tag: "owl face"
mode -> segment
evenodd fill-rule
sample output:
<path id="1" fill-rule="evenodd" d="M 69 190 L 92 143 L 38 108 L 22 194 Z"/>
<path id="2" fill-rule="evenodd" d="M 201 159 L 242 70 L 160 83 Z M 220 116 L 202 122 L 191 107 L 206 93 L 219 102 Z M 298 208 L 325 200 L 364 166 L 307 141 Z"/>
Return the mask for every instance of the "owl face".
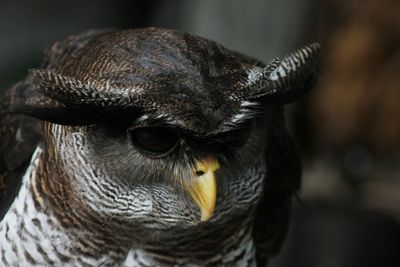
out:
<path id="1" fill-rule="evenodd" d="M 177 127 L 161 125 L 138 126 L 134 120 L 128 125 L 125 120 L 121 123 L 105 123 L 86 126 L 65 126 L 50 124 L 52 142 L 59 144 L 54 152 L 57 156 L 72 184 L 73 194 L 97 217 L 114 220 L 147 228 L 157 227 L 192 226 L 202 223 L 221 222 L 234 219 L 249 212 L 256 203 L 260 195 L 265 176 L 265 167 L 262 162 L 266 139 L 266 122 L 264 118 L 258 118 L 244 124 L 236 129 L 215 135 L 203 137 L 194 136 Z"/>
<path id="2" fill-rule="evenodd" d="M 17 106 L 12 110 L 45 120 L 45 145 L 53 159 L 47 161 L 51 168 L 61 170 L 70 197 L 95 216 L 105 220 L 122 221 L 126 224 L 160 229 L 178 225 L 193 225 L 231 220 L 251 212 L 262 192 L 263 185 L 266 179 L 264 154 L 268 148 L 267 136 L 269 129 L 277 123 L 282 123 L 281 110 L 276 106 L 292 101 L 313 83 L 313 72 L 319 48 L 317 44 L 304 47 L 280 59 L 276 58 L 267 65 L 231 51 L 212 41 L 177 31 L 151 28 L 98 34 L 89 39 L 84 38 L 75 44 L 68 40 L 54 45 L 55 53 L 46 68 L 31 71 L 30 79 L 36 90 L 36 96 Z M 59 52 L 59 46 L 64 47 L 65 52 Z"/>

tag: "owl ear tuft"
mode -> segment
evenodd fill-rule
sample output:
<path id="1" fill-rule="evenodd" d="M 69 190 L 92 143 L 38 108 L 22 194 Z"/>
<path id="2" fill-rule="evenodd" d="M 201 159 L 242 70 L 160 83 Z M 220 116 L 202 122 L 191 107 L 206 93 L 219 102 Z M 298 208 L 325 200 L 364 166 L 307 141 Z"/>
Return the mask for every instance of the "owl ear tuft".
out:
<path id="1" fill-rule="evenodd" d="M 108 81 L 101 81 L 90 79 L 83 81 L 70 77 L 58 74 L 53 71 L 44 69 L 32 69 L 28 71 L 34 87 L 44 95 L 67 105 L 79 106 L 103 106 L 112 101 L 116 101 L 117 95 L 113 95 L 113 98 L 107 97 L 111 90 L 109 90 L 110 85 Z"/>
<path id="2" fill-rule="evenodd" d="M 316 76 L 315 74 L 317 61 L 319 57 L 320 46 L 317 42 L 298 49 L 284 57 L 283 59 L 275 58 L 265 67 L 255 67 L 249 70 L 245 89 L 248 93 L 246 96 L 247 100 L 257 100 L 266 104 L 284 104 L 289 103 L 295 100 L 313 86 L 316 81 Z"/>
<path id="3" fill-rule="evenodd" d="M 34 86 L 45 95 L 51 98 L 61 102 L 66 105 L 75 107 L 86 108 L 103 112 L 112 112 L 120 110 L 134 110 L 140 108 L 137 101 L 140 95 L 144 90 L 145 85 L 141 84 L 116 82 L 105 78 L 95 78 L 87 77 L 83 80 L 75 79 L 77 78 L 62 75 L 50 70 L 40 69 L 34 69 L 30 71 Z"/>
<path id="4" fill-rule="evenodd" d="M 0 114 L 22 114 L 36 118 L 40 120 L 65 125 L 87 125 L 102 121 L 109 121 L 116 117 L 123 116 L 126 111 L 114 108 L 103 109 L 84 101 L 85 97 L 79 97 L 80 83 L 74 80 L 70 80 L 66 78 L 44 70 L 32 70 L 26 79 L 16 84 L 6 91 L 0 104 Z M 92 93 L 93 101 L 95 95 Z M 97 104 L 102 101 L 98 101 Z"/>

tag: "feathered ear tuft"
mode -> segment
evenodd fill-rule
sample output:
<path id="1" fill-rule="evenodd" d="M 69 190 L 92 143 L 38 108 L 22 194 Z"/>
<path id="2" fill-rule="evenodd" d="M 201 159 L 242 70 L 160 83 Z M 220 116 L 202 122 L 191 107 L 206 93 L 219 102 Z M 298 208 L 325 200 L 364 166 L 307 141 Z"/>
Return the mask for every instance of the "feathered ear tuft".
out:
<path id="1" fill-rule="evenodd" d="M 73 116 L 73 112 L 69 108 L 59 101 L 49 98 L 33 88 L 30 78 L 19 82 L 3 93 L 0 105 L 0 115 L 9 114 L 22 114 L 36 118 L 41 120 L 48 121 L 60 124 L 80 124 L 83 118 L 78 116 Z"/>
<path id="2" fill-rule="evenodd" d="M 122 110 L 129 110 L 141 108 L 139 99 L 141 95 L 149 85 L 142 83 L 124 83 L 103 78 L 95 78 L 87 77 L 83 80 L 79 80 L 75 78 L 61 75 L 49 70 L 43 69 L 32 69 L 30 72 L 34 86 L 45 95 L 70 106 L 89 108 L 103 112 Z"/>
<path id="3" fill-rule="evenodd" d="M 41 69 L 32 69 L 29 71 L 32 78 L 33 84 L 37 89 L 45 95 L 51 98 L 61 102 L 67 105 L 80 106 L 100 107 L 113 106 L 121 106 L 121 100 L 123 100 L 123 92 L 121 92 L 121 88 L 114 86 L 107 80 L 100 80 L 88 79 L 84 81 L 81 81 L 74 78 L 61 75 L 49 70 Z"/>
<path id="4" fill-rule="evenodd" d="M 0 104 L 0 114 L 24 114 L 42 120 L 64 125 L 85 125 L 95 123 L 101 121 L 108 121 L 123 115 L 129 111 L 132 116 L 135 110 L 132 107 L 128 110 L 117 105 L 118 103 L 116 96 L 112 97 L 105 95 L 95 87 L 102 85 L 99 83 L 85 83 L 66 77 L 58 75 L 46 70 L 31 70 L 29 75 L 25 80 L 18 83 L 6 91 Z"/>
<path id="5" fill-rule="evenodd" d="M 245 97 L 248 100 L 256 100 L 263 103 L 270 104 L 285 104 L 293 101 L 303 94 L 312 87 L 316 80 L 315 71 L 320 49 L 320 46 L 317 42 L 303 47 L 289 54 L 282 59 L 276 58 L 270 62 L 265 68 L 255 67 L 248 71 L 247 81 L 243 89 L 247 93 Z"/>

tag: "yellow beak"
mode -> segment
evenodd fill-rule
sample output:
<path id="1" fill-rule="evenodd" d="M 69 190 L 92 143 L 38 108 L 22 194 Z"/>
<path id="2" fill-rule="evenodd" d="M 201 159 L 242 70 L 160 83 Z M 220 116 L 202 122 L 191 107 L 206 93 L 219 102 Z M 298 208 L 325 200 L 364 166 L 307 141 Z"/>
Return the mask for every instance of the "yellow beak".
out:
<path id="1" fill-rule="evenodd" d="M 195 163 L 194 174 L 195 178 L 192 183 L 185 186 L 187 190 L 193 199 L 200 209 L 201 213 L 201 221 L 206 221 L 211 218 L 214 212 L 216 204 L 217 189 L 215 172 L 220 168 L 218 160 L 214 157 L 209 157 L 205 159 Z"/>

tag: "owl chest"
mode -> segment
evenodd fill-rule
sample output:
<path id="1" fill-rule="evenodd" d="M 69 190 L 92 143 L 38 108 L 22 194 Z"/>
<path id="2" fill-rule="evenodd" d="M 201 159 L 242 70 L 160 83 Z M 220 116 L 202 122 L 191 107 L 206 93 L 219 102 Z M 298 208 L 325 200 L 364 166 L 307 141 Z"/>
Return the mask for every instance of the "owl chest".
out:
<path id="1" fill-rule="evenodd" d="M 0 223 L 0 266 L 110 266 L 116 266 L 116 258 L 120 259 L 122 255 L 97 255 L 93 257 L 96 252 L 91 248 L 79 244 L 79 239 L 76 234 L 64 229 L 51 211 L 44 206 L 41 199 L 34 195 L 33 190 L 33 185 L 35 176 L 39 161 L 39 155 L 41 151 L 38 148 L 32 158 L 31 163 L 24 176 L 21 188 L 13 203 L 3 219 Z"/>
<path id="2" fill-rule="evenodd" d="M 252 237 L 252 227 L 246 221 L 235 233 L 228 238 L 221 239 L 217 231 L 211 236 L 202 236 L 202 239 L 198 237 L 192 239 L 193 235 L 189 234 L 185 236 L 179 236 L 172 242 L 161 247 L 153 244 L 148 244 L 139 248 L 130 248 L 120 266 L 132 267 L 130 266 L 256 266 L 255 259 L 255 246 Z M 204 245 L 199 245 L 200 241 Z M 215 240 L 218 240 L 217 245 Z"/>
<path id="3" fill-rule="evenodd" d="M 18 195 L 3 219 L 0 223 L 0 258 L 1 266 L 28 266 L 44 264 L 46 265 L 59 261 L 57 254 L 57 247 L 53 244 L 65 244 L 66 236 L 61 232 L 56 230 L 49 217 L 44 213 L 38 212 L 38 206 L 35 202 L 31 190 L 32 186 L 31 179 L 37 167 L 39 150 L 37 150 L 34 155 L 31 163 L 24 176 L 22 185 Z"/>
<path id="4" fill-rule="evenodd" d="M 201 260 L 195 260 L 192 258 L 170 258 L 163 255 L 156 255 L 152 254 L 140 249 L 131 249 L 127 255 L 121 266 L 127 267 L 150 266 L 220 266 L 228 266 L 232 267 L 236 266 L 241 267 L 252 266 L 256 266 L 255 257 L 255 251 L 254 246 L 252 242 L 248 242 L 247 244 L 244 244 L 236 249 L 230 251 L 229 253 L 216 255 L 210 258 L 204 258 Z"/>

